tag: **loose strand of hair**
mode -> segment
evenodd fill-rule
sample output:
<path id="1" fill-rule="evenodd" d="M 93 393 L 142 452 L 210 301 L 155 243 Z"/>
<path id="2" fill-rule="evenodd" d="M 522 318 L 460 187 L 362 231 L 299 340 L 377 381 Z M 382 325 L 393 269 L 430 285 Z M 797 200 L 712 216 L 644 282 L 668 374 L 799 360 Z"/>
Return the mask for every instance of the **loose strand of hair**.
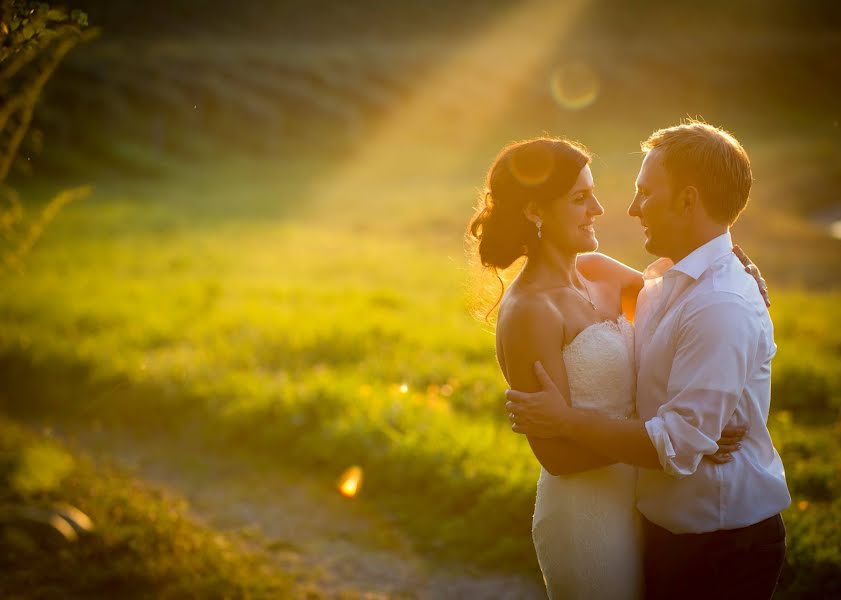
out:
<path id="1" fill-rule="evenodd" d="M 496 301 L 487 312 L 485 316 L 485 322 L 490 324 L 490 316 L 493 312 L 499 305 L 504 295 L 505 289 L 505 285 L 503 280 L 499 273 L 498 269 L 494 266 L 492 269 L 496 277 L 500 284 L 500 293 Z"/>

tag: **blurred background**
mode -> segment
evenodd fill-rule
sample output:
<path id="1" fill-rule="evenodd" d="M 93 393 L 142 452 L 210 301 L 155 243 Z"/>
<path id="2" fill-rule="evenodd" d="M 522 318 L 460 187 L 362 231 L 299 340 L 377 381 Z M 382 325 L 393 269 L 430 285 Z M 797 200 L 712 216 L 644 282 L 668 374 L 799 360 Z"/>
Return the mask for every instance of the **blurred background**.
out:
<path id="1" fill-rule="evenodd" d="M 841 10 L 835 2 L 678 2 L 405 0 L 192 2 L 79 0 L 70 3 L 79 36 L 51 72 L 46 58 L 2 70 L 0 119 L 10 114 L 11 99 L 37 87 L 39 97 L 26 128 L 6 120 L 0 143 L 9 160 L 3 208 L 4 268 L 0 275 L 0 402 L 4 459 L 0 460 L 0 558 L 17 572 L 0 590 L 35 594 L 32 581 L 46 581 L 43 596 L 134 589 L 144 594 L 272 597 L 541 598 L 544 592 L 529 536 L 538 466 L 525 440 L 509 432 L 491 324 L 473 316 L 494 303 L 500 290 L 494 277 L 473 267 L 463 237 L 490 162 L 505 143 L 548 133 L 582 141 L 596 154 L 592 173 L 606 214 L 596 223 L 600 250 L 641 269 L 648 263 L 639 226 L 625 214 L 641 159 L 639 144 L 653 130 L 696 116 L 733 133 L 750 153 L 755 180 L 749 205 L 732 232 L 768 280 L 779 353 L 774 363 L 771 431 L 785 464 L 795 504 L 785 513 L 790 551 L 777 596 L 785 599 L 841 594 L 841 198 Z M 74 541 L 53 532 L 57 503 L 69 503 L 91 517 L 92 529 Z"/>

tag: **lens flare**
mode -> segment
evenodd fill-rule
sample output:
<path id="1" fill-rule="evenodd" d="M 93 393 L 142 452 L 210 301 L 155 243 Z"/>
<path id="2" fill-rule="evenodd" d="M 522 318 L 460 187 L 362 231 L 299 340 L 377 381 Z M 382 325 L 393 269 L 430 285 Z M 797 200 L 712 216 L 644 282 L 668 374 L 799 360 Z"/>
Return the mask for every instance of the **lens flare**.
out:
<path id="1" fill-rule="evenodd" d="M 554 161 L 551 151 L 545 146 L 538 144 L 533 144 L 522 148 L 518 148 L 511 156 L 508 162 L 509 168 L 513 176 L 523 185 L 539 185 L 548 179 L 553 169 Z"/>
<path id="2" fill-rule="evenodd" d="M 600 78 L 594 69 L 584 62 L 570 62 L 555 69 L 550 80 L 550 87 L 553 98 L 562 107 L 571 110 L 581 110 L 591 105 L 597 99 L 600 89 Z"/>
<path id="3" fill-rule="evenodd" d="M 338 488 L 341 494 L 347 497 L 354 497 L 360 488 L 362 481 L 363 473 L 361 468 L 357 466 L 352 466 L 345 471 L 339 479 Z"/>

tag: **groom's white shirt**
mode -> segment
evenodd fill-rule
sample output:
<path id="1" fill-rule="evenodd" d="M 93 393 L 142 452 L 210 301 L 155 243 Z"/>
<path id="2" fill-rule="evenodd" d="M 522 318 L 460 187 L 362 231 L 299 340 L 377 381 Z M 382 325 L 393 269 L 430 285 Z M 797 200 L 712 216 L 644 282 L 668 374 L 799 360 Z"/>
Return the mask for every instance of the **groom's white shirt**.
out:
<path id="1" fill-rule="evenodd" d="M 767 427 L 770 400 L 771 360 L 776 351 L 771 320 L 755 281 L 732 252 L 731 234 L 726 233 L 701 246 L 674 266 L 668 259 L 659 259 L 645 270 L 645 286 L 638 299 L 635 333 L 637 373 L 637 410 L 658 453 L 663 470 L 640 469 L 637 490 L 637 507 L 647 519 L 675 533 L 700 533 L 752 525 L 785 509 L 791 502 L 780 457 L 773 446 Z M 750 428 L 732 462 L 720 465 L 701 459 L 716 452 L 721 430 L 726 425 L 746 425 Z"/>

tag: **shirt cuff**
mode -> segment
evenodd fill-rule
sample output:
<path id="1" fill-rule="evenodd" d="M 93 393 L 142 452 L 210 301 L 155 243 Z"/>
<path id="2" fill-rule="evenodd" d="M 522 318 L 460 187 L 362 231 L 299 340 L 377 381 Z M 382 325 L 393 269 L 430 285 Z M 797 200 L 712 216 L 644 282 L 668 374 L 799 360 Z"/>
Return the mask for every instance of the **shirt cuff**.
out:
<path id="1" fill-rule="evenodd" d="M 645 422 L 645 428 L 657 452 L 660 463 L 667 474 L 680 478 L 694 474 L 703 456 L 717 452 L 718 445 L 710 440 L 701 432 L 690 425 L 677 414 L 668 412 L 660 416 L 656 416 Z M 682 451 L 680 456 L 675 448 L 675 442 L 681 447 Z"/>

